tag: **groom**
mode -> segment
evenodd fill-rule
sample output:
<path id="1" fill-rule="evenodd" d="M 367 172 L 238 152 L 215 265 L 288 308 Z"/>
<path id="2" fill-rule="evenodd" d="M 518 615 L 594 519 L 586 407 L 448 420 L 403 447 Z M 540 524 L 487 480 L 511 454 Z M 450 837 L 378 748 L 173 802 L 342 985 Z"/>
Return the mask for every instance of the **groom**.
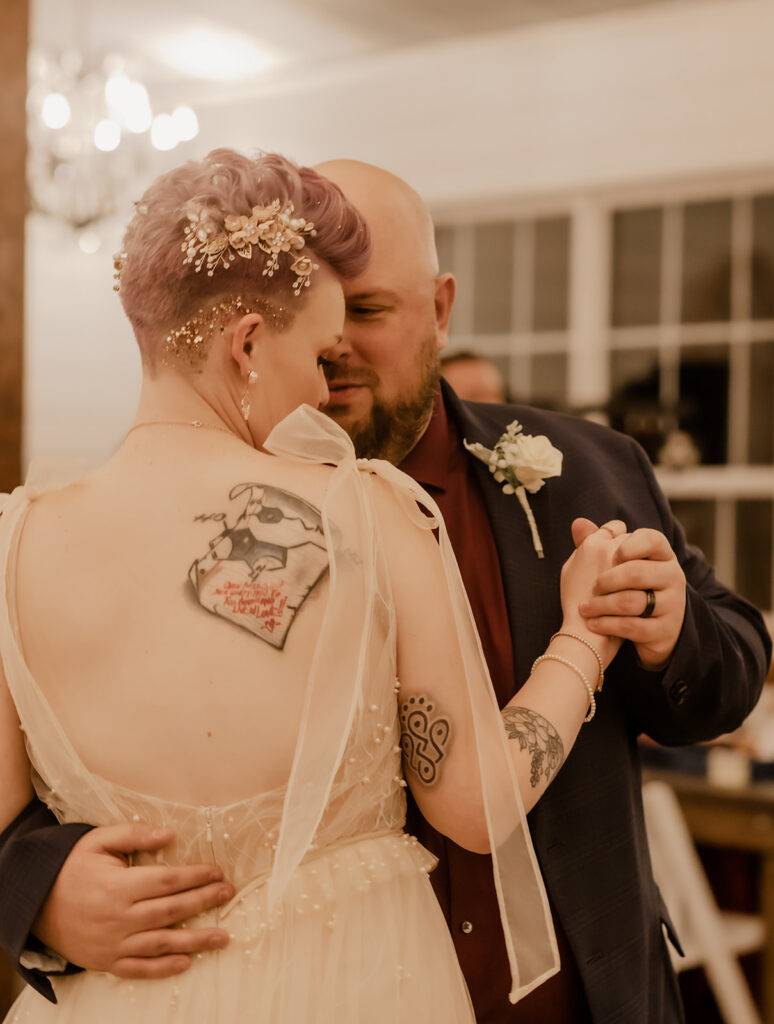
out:
<path id="1" fill-rule="evenodd" d="M 467 588 L 498 698 L 509 701 L 560 621 L 559 572 L 572 547 L 570 522 L 580 515 L 599 523 L 623 518 L 631 535 L 622 546 L 620 564 L 600 578 L 595 597 L 582 609 L 597 630 L 628 639 L 608 673 L 596 716 L 582 731 L 566 764 L 529 819 L 554 914 L 564 966 L 559 974 L 514 1007 L 508 1003 L 508 975 L 489 858 L 468 853 L 437 834 L 412 809 L 410 827 L 441 860 L 433 878 L 481 1023 L 510 1024 L 517 1021 L 670 1024 L 683 1019 L 661 927 L 668 920 L 649 871 L 635 740 L 641 731 L 664 743 L 692 743 L 735 728 L 757 700 L 772 651 L 758 613 L 718 583 L 698 551 L 687 546 L 639 448 L 626 438 L 591 424 L 535 409 L 462 403 L 437 377 L 454 295 L 452 276 L 439 276 L 430 219 L 418 196 L 402 182 L 379 169 L 342 160 L 319 167 L 361 208 L 373 232 L 374 257 L 362 276 L 345 284 L 347 303 L 344 352 L 329 370 L 330 414 L 350 432 L 362 457 L 385 456 L 418 479 L 441 505 Z M 33 803 L 0 840 L 0 938 L 15 962 L 26 948 L 25 964 L 53 968 L 42 942 L 80 964 L 138 978 L 174 972 L 187 966 L 187 954 L 209 949 L 218 930 L 170 930 L 166 926 L 230 898 L 230 889 L 203 868 L 160 869 L 151 891 L 138 893 L 120 855 L 164 844 L 143 825 L 88 831 L 85 826 L 53 826 L 48 812 Z M 523 509 L 463 447 L 463 440 L 491 446 L 515 418 L 527 434 L 544 435 L 564 453 L 563 473 L 529 498 L 546 555 L 539 560 Z M 43 986 L 43 974 L 27 969 L 28 980 Z"/>

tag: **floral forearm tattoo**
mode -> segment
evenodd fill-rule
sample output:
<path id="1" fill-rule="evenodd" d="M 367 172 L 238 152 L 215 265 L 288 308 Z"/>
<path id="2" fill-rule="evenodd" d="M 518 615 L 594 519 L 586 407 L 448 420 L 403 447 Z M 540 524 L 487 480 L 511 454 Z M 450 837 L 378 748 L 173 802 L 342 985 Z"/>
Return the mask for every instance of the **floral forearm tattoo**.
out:
<path id="1" fill-rule="evenodd" d="M 451 725 L 448 717 L 438 713 L 433 716 L 434 704 L 425 696 L 416 696 L 401 702 L 399 711 L 401 728 L 401 745 L 406 766 L 426 785 L 431 785 L 437 781 L 442 763 L 446 755 L 451 736 Z"/>
<path id="2" fill-rule="evenodd" d="M 520 750 L 525 750 L 531 755 L 530 782 L 533 788 L 539 785 L 543 776 L 548 784 L 556 774 L 564 761 L 564 752 L 561 738 L 552 724 L 538 713 L 530 709 L 521 707 L 507 707 L 501 712 L 508 738 L 518 740 Z"/>

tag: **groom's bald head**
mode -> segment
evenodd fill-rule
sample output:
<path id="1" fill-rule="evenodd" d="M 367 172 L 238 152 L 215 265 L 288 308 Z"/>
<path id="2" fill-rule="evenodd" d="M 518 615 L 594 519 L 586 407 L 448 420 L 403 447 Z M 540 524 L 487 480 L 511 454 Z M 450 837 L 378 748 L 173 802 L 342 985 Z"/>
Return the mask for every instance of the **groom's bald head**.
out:
<path id="1" fill-rule="evenodd" d="M 399 177 L 375 166 L 351 160 L 333 160 L 317 166 L 316 170 L 339 186 L 348 200 L 360 211 L 370 229 L 372 248 L 368 266 L 355 278 L 342 281 L 347 309 L 341 357 L 326 368 L 331 396 L 327 410 L 351 435 L 359 454 L 400 462 L 424 431 L 434 407 L 440 370 L 440 352 L 446 342 L 448 321 L 454 295 L 454 280 L 449 274 L 438 277 L 438 263 L 432 219 L 421 197 Z"/>
<path id="2" fill-rule="evenodd" d="M 319 164 L 314 169 L 340 187 L 344 194 L 361 212 L 370 228 L 374 245 L 372 260 L 379 266 L 383 260 L 396 260 L 407 272 L 432 282 L 438 274 L 438 262 L 432 218 L 424 202 L 417 192 L 396 175 L 373 165 L 353 160 L 334 160 Z"/>

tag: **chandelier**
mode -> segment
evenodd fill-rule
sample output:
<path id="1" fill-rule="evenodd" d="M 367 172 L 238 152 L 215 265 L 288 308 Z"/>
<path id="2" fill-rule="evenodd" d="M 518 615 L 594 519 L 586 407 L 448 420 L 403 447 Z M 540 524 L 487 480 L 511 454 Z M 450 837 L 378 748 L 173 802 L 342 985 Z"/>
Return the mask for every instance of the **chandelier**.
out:
<path id="1" fill-rule="evenodd" d="M 72 49 L 56 56 L 33 51 L 29 60 L 28 127 L 28 192 L 30 208 L 60 220 L 88 237 L 87 230 L 122 207 L 153 159 L 155 151 L 168 151 L 193 139 L 199 131 L 196 114 L 189 106 L 179 106 L 171 112 L 154 114 L 146 86 L 128 70 L 126 62 L 115 55 L 89 61 Z"/>

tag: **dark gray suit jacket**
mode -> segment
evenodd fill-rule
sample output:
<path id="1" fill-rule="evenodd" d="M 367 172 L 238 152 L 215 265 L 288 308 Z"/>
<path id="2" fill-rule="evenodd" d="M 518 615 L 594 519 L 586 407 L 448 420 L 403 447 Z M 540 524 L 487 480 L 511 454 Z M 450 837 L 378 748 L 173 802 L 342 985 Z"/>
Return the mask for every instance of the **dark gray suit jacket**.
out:
<path id="1" fill-rule="evenodd" d="M 644 827 L 636 738 L 642 732 L 663 744 L 690 744 L 735 729 L 757 702 L 771 657 L 771 642 L 758 612 L 718 582 L 699 550 L 686 544 L 683 531 L 672 515 L 645 454 L 632 439 L 587 421 L 532 408 L 460 402 L 448 388 L 444 389 L 446 404 L 468 442 L 479 441 L 490 449 L 512 419 L 519 419 L 526 434 L 545 435 L 564 453 L 563 471 L 529 499 L 545 550 L 544 560 L 536 557 L 526 518 L 518 502 L 502 492 L 483 463 L 475 461 L 500 560 L 513 643 L 516 679 L 527 679 L 531 665 L 561 621 L 558 574 L 572 550 L 570 523 L 580 515 L 599 523 L 621 518 L 630 530 L 646 526 L 664 533 L 675 551 L 688 581 L 686 617 L 678 643 L 665 672 L 650 672 L 640 667 L 633 647 L 626 644 L 608 670 L 594 720 L 584 726 L 564 766 L 529 818 L 536 850 L 551 898 L 576 958 L 595 1024 L 672 1024 L 683 1019 L 661 928 L 669 920 L 652 876 Z"/>

